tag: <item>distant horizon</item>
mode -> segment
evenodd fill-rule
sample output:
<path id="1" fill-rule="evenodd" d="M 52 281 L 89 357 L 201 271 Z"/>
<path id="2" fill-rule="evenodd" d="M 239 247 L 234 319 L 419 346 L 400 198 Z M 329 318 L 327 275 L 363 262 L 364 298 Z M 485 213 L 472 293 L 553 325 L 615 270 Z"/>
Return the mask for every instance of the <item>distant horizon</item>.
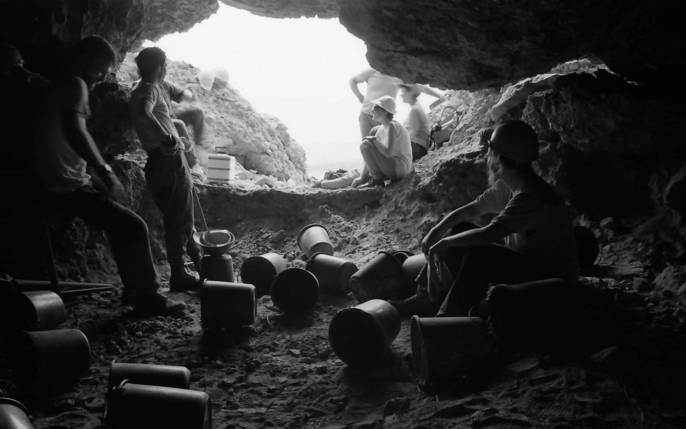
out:
<path id="1" fill-rule="evenodd" d="M 341 168 L 360 168 L 362 164 L 359 148 L 360 135 L 358 125 L 359 103 L 349 88 L 349 78 L 370 66 L 365 58 L 366 48 L 363 42 L 352 35 L 335 19 L 304 18 L 294 19 L 277 19 L 261 17 L 220 3 L 217 13 L 197 24 L 185 33 L 168 34 L 156 42 L 146 42 L 145 46 L 160 46 L 171 60 L 187 62 L 203 72 L 221 72 L 228 76 L 228 84 L 239 92 L 259 113 L 277 117 L 287 128 L 290 135 L 306 152 L 307 175 L 321 178 L 325 170 Z M 398 120 L 403 121 L 410 109 L 398 100 Z"/>

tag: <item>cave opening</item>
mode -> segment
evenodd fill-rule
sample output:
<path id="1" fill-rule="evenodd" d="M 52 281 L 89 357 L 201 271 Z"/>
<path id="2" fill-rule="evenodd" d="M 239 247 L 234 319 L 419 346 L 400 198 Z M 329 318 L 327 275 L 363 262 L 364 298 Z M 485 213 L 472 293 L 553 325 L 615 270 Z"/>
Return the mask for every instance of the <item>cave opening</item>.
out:
<path id="1" fill-rule="evenodd" d="M 197 30 L 192 25 L 238 6 L 260 16 L 294 18 L 319 16 L 339 32 L 349 31 L 365 44 L 371 66 L 407 81 L 451 88 L 439 108 L 428 113 L 433 124 L 456 118 L 441 145 L 413 164 L 412 174 L 394 183 L 363 188 L 315 189 L 303 173 L 300 184 L 286 184 L 291 173 L 287 145 L 259 148 L 249 185 L 198 184 L 195 188 L 209 228 L 217 229 L 215 245 L 203 244 L 227 277 L 228 266 L 238 285 L 204 284 L 206 294 L 167 290 L 171 275 L 163 219 L 146 185 L 145 156 L 131 124 L 128 106 L 136 74 L 129 61 L 110 79 L 93 90 L 88 128 L 125 191 L 123 203 L 144 220 L 163 295 L 185 302 L 187 308 L 180 317 L 139 317 L 123 302 L 121 279 L 110 246 L 112 238 L 80 219 L 56 216 L 45 225 L 52 242 L 59 280 L 111 281 L 116 291 L 60 300 L 49 294 L 33 295 L 14 288 L 10 277 L 2 277 L 0 322 L 5 330 L 16 330 L 14 322 L 50 326 L 49 331 L 23 334 L 18 344 L 4 330 L 0 336 L 0 423 L 6 413 L 27 414 L 36 428 L 154 425 L 142 417 L 144 412 L 121 413 L 118 409 L 136 410 L 137 402 L 156 390 L 117 379 L 117 372 L 139 371 L 126 363 L 175 365 L 176 369 L 144 367 L 174 385 L 191 389 L 171 392 L 178 404 L 194 404 L 182 417 L 198 416 L 202 428 L 207 417 L 207 400 L 212 402 L 214 427 L 318 427 L 331 429 L 377 427 L 527 426 L 526 427 L 683 427 L 686 405 L 678 391 L 684 372 L 684 105 L 678 90 L 663 91 L 683 67 L 684 35 L 671 33 L 678 16 L 671 5 L 628 1 L 622 7 L 586 1 L 520 5 L 475 0 L 429 4 L 426 2 L 242 0 L 57 2 L 0 2 L 2 38 L 19 46 L 28 67 L 48 75 L 58 47 L 98 33 L 131 58 L 141 45 L 160 44 L 172 57 L 200 67 L 174 70 L 169 77 L 190 83 L 201 97 L 201 105 L 247 103 L 228 90 L 223 78 L 204 89 L 200 72 L 228 70 L 228 83 L 250 100 L 253 98 L 240 82 L 241 72 L 288 87 L 288 47 L 268 50 L 288 40 L 283 31 L 267 35 L 258 55 L 275 57 L 282 65 L 240 72 L 238 66 L 174 56 L 163 35 Z M 490 186 L 487 146 L 498 140 L 487 132 L 508 118 L 525 122 L 538 136 L 535 172 L 558 192 L 573 217 L 575 243 L 591 248 L 579 284 L 588 295 L 580 295 L 549 279 L 526 290 L 545 290 L 529 301 L 510 286 L 494 286 L 486 306 L 472 306 L 469 319 L 431 317 L 400 321 L 388 301 L 405 292 L 425 263 L 422 241 L 445 215 L 471 201 Z M 18 203 L 25 175 L 4 176 L 0 273 L 19 278 L 44 278 L 43 242 L 27 237 L 39 228 Z M 207 111 L 208 126 L 243 127 L 256 146 L 264 136 L 282 141 L 290 138 L 268 119 L 242 113 L 231 119 Z M 334 118 L 354 131 L 357 104 L 346 86 L 349 70 L 335 81 L 353 106 Z M 31 371 L 30 355 L 42 344 L 54 358 L 43 361 L 52 372 Z M 31 396 L 43 391 L 24 379 L 36 377 L 46 388 L 69 384 L 45 403 Z M 168 419 L 183 408 L 157 403 L 145 412 Z M 311 49 L 301 55 L 332 64 L 337 52 Z M 31 321 L 31 307 L 42 297 L 51 317 Z M 65 348 L 50 347 L 51 330 L 59 327 Z M 308 120 L 331 113 L 314 101 Z M 216 36 L 197 45 L 222 50 Z M 257 100 L 253 110 L 282 116 Z M 25 413 L 12 399 L 20 399 L 28 405 Z M 344 158 L 330 150 L 322 159 Z M 488 265 L 481 272 L 497 273 L 499 267 Z M 255 288 L 242 284 L 254 274 Z M 287 286 L 297 281 L 302 287 L 290 292 Z M 226 43 L 241 44 L 241 33 Z"/>

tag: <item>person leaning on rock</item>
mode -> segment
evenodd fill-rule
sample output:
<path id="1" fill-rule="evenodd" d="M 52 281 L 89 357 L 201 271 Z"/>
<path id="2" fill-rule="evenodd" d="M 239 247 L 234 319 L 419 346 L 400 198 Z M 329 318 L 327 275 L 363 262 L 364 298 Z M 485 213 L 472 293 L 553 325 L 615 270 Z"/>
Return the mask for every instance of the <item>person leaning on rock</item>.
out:
<path id="1" fill-rule="evenodd" d="M 185 147 L 172 120 L 172 110 L 169 86 L 163 83 L 166 72 L 166 55 L 160 48 L 151 47 L 141 50 L 135 59 L 141 79 L 132 92 L 130 102 L 130 115 L 142 145 L 149 155 L 145 168 L 146 183 L 163 216 L 168 261 L 171 269 L 170 290 L 177 291 L 193 289 L 198 286 L 198 279 L 186 271 L 183 257 L 185 248 L 198 270 L 199 266 L 199 249 L 192 239 L 194 228 L 193 186 L 187 161 L 184 155 Z"/>
<path id="2" fill-rule="evenodd" d="M 383 96 L 373 102 L 374 106 L 372 110 L 373 119 L 381 124 L 371 131 L 371 135 L 365 137 L 359 147 L 365 164 L 361 176 L 352 182 L 353 188 L 367 184 L 376 185 L 383 185 L 386 179 L 399 180 L 410 174 L 412 170 L 412 152 L 409 133 L 401 124 L 393 119 L 396 109 L 394 98 L 388 96 Z"/>
<path id="3" fill-rule="evenodd" d="M 509 284 L 554 277 L 572 283 L 577 280 L 579 268 L 571 214 L 555 190 L 534 172 L 532 164 L 538 157 L 538 142 L 536 134 L 529 125 L 519 120 L 510 120 L 497 127 L 489 138 L 488 134 L 481 135 L 488 148 L 489 188 L 473 201 L 455 210 L 442 219 L 423 239 L 422 248 L 428 259 L 429 280 L 420 285 L 415 296 L 400 302 L 394 302 L 399 311 L 406 316 L 417 312 L 453 316 L 464 316 L 485 297 L 488 285 L 502 283 Z M 485 227 L 465 227 L 463 223 L 489 213 L 497 214 Z"/>
<path id="4" fill-rule="evenodd" d="M 105 39 L 95 36 L 82 39 L 74 48 L 72 57 L 66 68 L 70 71 L 52 86 L 37 114 L 35 143 L 33 153 L 34 166 L 42 184 L 46 189 L 46 201 L 49 207 L 81 218 L 104 229 L 108 236 L 124 287 L 124 298 L 133 298 L 136 310 L 141 313 L 156 314 L 176 312 L 185 308 L 185 304 L 171 302 L 157 292 L 159 283 L 152 257 L 146 223 L 135 213 L 116 201 L 123 195 L 123 187 L 109 165 L 104 160 L 86 126 L 86 121 L 90 116 L 89 91 L 109 73 L 116 61 L 115 51 Z M 94 177 L 87 172 L 87 167 L 94 172 Z"/>

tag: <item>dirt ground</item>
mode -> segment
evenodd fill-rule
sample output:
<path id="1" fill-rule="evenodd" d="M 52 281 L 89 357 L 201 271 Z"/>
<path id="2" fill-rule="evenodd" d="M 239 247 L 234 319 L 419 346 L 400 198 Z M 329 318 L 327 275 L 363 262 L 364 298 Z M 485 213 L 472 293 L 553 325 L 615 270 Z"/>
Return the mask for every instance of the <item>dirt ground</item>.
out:
<path id="1" fill-rule="evenodd" d="M 298 317 L 284 317 L 266 295 L 258 300 L 258 319 L 254 326 L 221 336 L 205 337 L 200 326 L 199 299 L 194 294 L 178 293 L 170 295 L 189 304 L 189 311 L 182 317 L 135 318 L 120 303 L 118 294 L 107 293 L 67 302 L 70 318 L 65 326 L 83 329 L 90 341 L 93 354 L 89 372 L 73 390 L 55 399 L 50 406 L 32 414 L 37 429 L 103 428 L 104 398 L 111 361 L 184 365 L 192 371 L 191 388 L 209 393 L 213 404 L 213 428 L 306 428 L 310 429 L 377 428 L 449 428 L 476 427 L 499 428 L 644 428 L 685 427 L 686 417 L 682 401 L 676 394 L 686 377 L 680 367 L 684 360 L 684 313 L 678 300 L 665 300 L 665 293 L 655 287 L 649 264 L 655 250 L 607 225 L 594 225 L 602 243 L 600 262 L 634 268 L 609 278 L 592 280 L 613 293 L 619 303 L 635 312 L 638 339 L 628 347 L 637 358 L 627 364 L 626 354 L 610 350 L 603 355 L 574 362 L 561 362 L 544 355 L 520 355 L 507 362 L 485 387 L 447 396 L 430 396 L 419 389 L 411 363 L 409 321 L 405 321 L 392 347 L 394 357 L 387 367 L 370 372 L 353 371 L 340 361 L 329 345 L 328 328 L 330 320 L 340 309 L 357 304 L 353 297 L 322 297 L 312 313 Z M 361 267 L 379 251 L 394 248 L 417 252 L 422 233 L 432 222 L 432 217 L 407 217 L 389 207 L 347 218 L 324 207 L 317 217 L 329 228 L 337 255 L 349 258 Z M 301 224 L 289 224 L 285 219 L 246 219 L 233 227 L 238 243 L 230 250 L 236 273 L 245 257 L 272 251 L 285 254 L 296 267 L 304 264 L 294 241 Z M 11 375 L 5 365 L 0 365 L 0 388 L 12 393 Z M 159 267 L 165 281 L 168 273 L 164 267 Z"/>

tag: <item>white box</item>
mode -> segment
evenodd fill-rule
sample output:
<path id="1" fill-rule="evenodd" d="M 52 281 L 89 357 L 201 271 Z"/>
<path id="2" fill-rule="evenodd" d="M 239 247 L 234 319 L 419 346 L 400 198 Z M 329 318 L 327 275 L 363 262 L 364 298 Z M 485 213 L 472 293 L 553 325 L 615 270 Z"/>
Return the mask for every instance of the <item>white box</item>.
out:
<path id="1" fill-rule="evenodd" d="M 215 153 L 211 154 L 208 154 L 208 169 L 219 169 L 234 170 L 235 157 L 226 154 Z"/>
<path id="2" fill-rule="evenodd" d="M 207 168 L 207 176 L 208 180 L 213 181 L 229 182 L 232 178 L 232 170 L 228 169 L 223 169 Z"/>

